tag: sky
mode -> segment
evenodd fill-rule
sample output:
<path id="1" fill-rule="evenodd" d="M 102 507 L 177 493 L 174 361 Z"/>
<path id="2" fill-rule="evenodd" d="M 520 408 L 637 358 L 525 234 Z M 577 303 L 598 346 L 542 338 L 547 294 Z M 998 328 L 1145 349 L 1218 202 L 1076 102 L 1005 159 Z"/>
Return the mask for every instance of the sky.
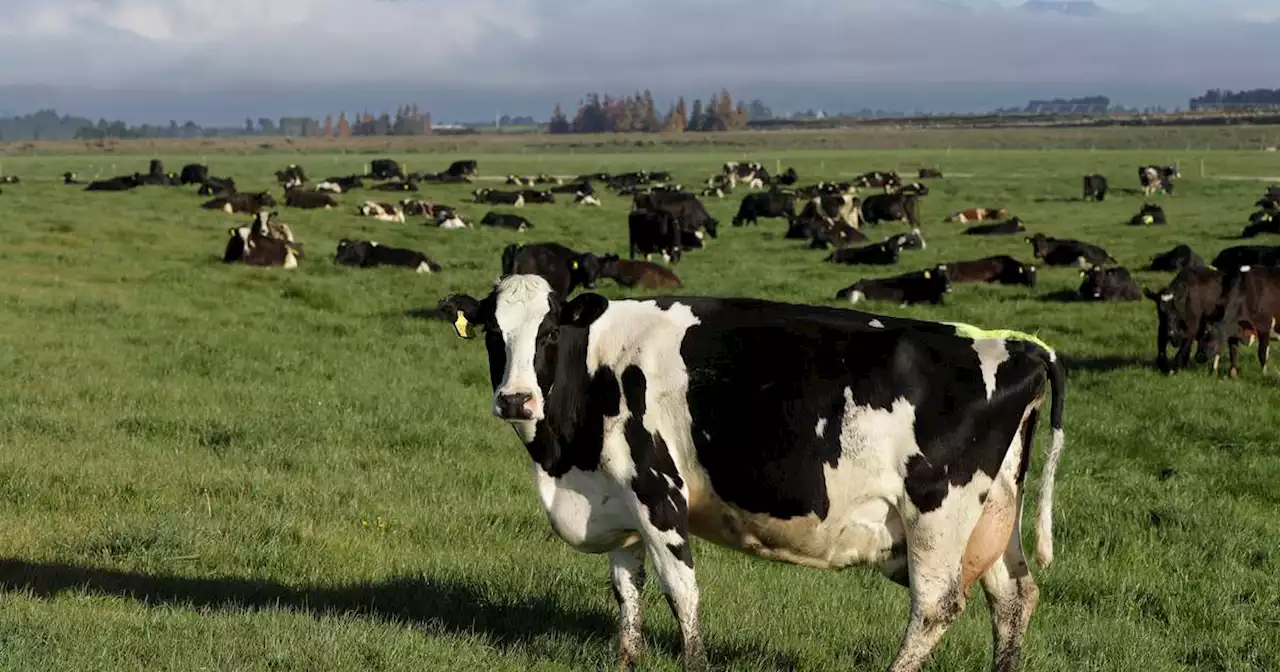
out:
<path id="1" fill-rule="evenodd" d="M 191 118 L 201 123 L 233 123 L 247 116 L 318 115 L 356 107 L 416 102 L 434 111 L 438 120 L 491 117 L 494 110 L 545 117 L 557 99 L 572 107 L 585 90 L 620 93 L 650 87 L 659 98 L 708 93 L 723 86 L 785 110 L 813 107 L 960 110 L 1017 104 L 1032 96 L 1102 93 L 1124 104 L 1180 104 L 1211 86 L 1243 88 L 1280 86 L 1273 52 L 1280 21 L 1280 0 L 1098 0 L 1110 14 L 1086 19 L 1015 11 L 1016 2 L 987 0 L 628 0 L 156 0 L 5 0 L 0 28 L 0 114 L 56 105 L 62 112 L 156 122 Z"/>

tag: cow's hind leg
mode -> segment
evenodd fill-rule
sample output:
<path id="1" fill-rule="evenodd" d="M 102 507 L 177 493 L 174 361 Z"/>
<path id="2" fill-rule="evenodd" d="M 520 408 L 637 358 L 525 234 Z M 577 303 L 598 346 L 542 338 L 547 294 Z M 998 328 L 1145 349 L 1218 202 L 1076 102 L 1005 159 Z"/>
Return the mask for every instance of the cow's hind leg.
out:
<path id="1" fill-rule="evenodd" d="M 611 580 L 612 591 L 620 609 L 619 624 L 619 637 L 620 669 L 626 672 L 634 671 L 643 649 L 642 616 L 641 612 L 643 588 L 645 583 L 645 548 L 643 544 L 637 543 L 629 547 L 616 550 L 610 553 Z"/>
<path id="2" fill-rule="evenodd" d="M 952 623 L 961 615 L 964 606 L 963 583 L 960 561 L 961 551 L 965 546 L 967 533 L 973 526 L 974 520 L 960 520 L 953 509 L 962 506 L 961 497 L 955 496 L 943 502 L 943 507 L 918 516 L 916 523 L 907 530 L 909 581 L 911 594 L 910 619 L 898 653 L 888 671 L 893 672 L 917 672 Z"/>

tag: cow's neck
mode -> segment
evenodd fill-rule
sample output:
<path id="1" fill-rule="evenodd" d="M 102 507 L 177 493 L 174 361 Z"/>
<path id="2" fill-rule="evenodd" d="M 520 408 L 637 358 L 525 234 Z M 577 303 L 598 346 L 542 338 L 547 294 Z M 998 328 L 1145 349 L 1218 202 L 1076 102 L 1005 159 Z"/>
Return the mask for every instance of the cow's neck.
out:
<path id="1" fill-rule="evenodd" d="M 558 358 L 553 380 L 544 402 L 544 419 L 538 422 L 533 440 L 525 444 L 531 459 L 551 476 L 558 477 L 574 468 L 592 472 L 598 466 L 603 435 L 603 415 L 618 415 L 618 400 L 617 383 L 611 372 L 593 377 L 588 375 L 586 364 L 587 359 L 588 329 L 562 327 L 560 331 Z M 613 395 L 606 389 L 598 389 L 608 384 L 613 385 Z"/>

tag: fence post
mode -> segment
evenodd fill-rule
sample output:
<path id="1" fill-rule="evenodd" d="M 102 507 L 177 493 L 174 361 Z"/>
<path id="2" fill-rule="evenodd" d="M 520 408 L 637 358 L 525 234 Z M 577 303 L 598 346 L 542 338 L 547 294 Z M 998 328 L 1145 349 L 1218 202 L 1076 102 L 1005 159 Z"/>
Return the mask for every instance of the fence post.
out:
<path id="1" fill-rule="evenodd" d="M 1200 162 L 1200 176 L 1202 179 L 1206 177 L 1205 159 L 1204 161 L 1203 157 Z"/>

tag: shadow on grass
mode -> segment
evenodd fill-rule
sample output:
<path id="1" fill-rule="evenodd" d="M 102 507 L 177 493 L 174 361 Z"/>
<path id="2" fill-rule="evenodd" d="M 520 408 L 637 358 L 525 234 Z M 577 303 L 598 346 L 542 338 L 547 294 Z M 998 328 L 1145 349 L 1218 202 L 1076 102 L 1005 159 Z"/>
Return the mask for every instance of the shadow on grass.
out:
<path id="1" fill-rule="evenodd" d="M 424 627 L 427 631 L 458 635 L 479 634 L 500 650 L 538 651 L 538 641 L 559 633 L 600 647 L 612 647 L 616 631 L 615 614 L 568 608 L 550 594 L 501 593 L 498 587 L 481 588 L 478 584 L 456 579 L 396 578 L 381 582 L 328 586 L 290 586 L 276 581 L 236 578 L 195 578 L 170 575 L 152 575 L 102 568 L 32 562 L 9 558 L 0 559 L 0 590 L 7 592 L 28 592 L 39 598 L 53 598 L 64 592 L 128 598 L 149 605 L 168 605 L 203 610 L 283 609 L 315 617 L 353 615 L 389 622 L 405 622 Z M 756 649 L 732 642 L 711 646 L 709 652 L 716 664 L 732 669 L 744 664 L 765 664 L 769 669 L 794 670 L 799 662 L 790 652 Z M 673 657 L 678 655 L 679 644 L 672 632 L 649 636 L 655 647 Z"/>
<path id="2" fill-rule="evenodd" d="M 1068 374 L 1077 371 L 1084 371 L 1098 373 L 1109 373 L 1122 370 L 1135 369 L 1148 369 L 1155 370 L 1153 360 L 1140 357 L 1126 356 L 1080 357 L 1065 353 L 1060 353 L 1062 362 Z"/>
<path id="3" fill-rule="evenodd" d="M 1078 197 L 1039 197 L 1032 200 L 1036 203 L 1073 203 L 1092 202 L 1093 199 L 1085 199 Z"/>
<path id="4" fill-rule="evenodd" d="M 1055 303 L 1083 303 L 1078 291 L 1068 290 L 1061 290 L 1041 295 L 1036 299 L 1042 302 Z"/>

